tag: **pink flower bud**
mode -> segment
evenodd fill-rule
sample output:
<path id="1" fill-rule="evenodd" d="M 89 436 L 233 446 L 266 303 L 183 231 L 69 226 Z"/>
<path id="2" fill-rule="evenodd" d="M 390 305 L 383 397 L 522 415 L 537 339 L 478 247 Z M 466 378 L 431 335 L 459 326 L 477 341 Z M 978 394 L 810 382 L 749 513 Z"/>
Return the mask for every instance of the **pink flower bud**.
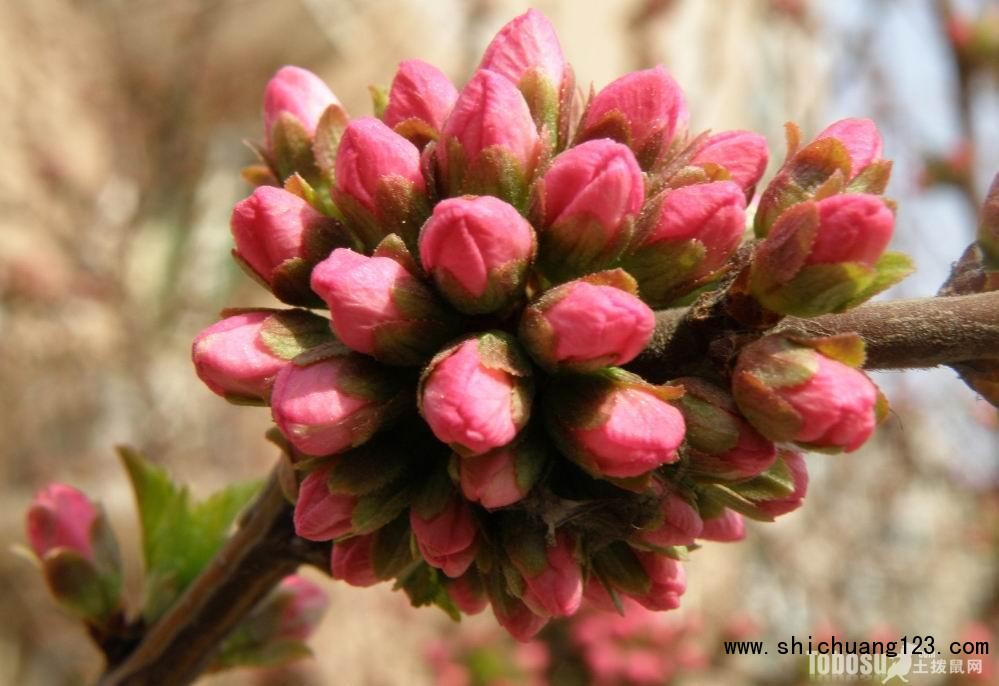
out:
<path id="1" fill-rule="evenodd" d="M 655 325 L 654 312 L 636 296 L 615 286 L 576 280 L 550 290 L 540 299 L 524 310 L 520 326 L 520 338 L 532 356 L 544 367 L 586 370 L 607 366 L 623 365 L 634 359 L 649 344 Z"/>
<path id="2" fill-rule="evenodd" d="M 410 510 L 410 524 L 420 552 L 428 564 L 442 570 L 446 576 L 453 578 L 461 577 L 469 568 L 474 560 L 478 547 L 476 524 L 472 511 L 466 501 L 454 494 L 439 512 L 429 517 L 424 517 L 415 507 Z"/>
<path id="3" fill-rule="evenodd" d="M 649 528 L 642 531 L 637 538 L 642 542 L 664 548 L 676 546 L 689 546 L 694 544 L 696 538 L 700 536 L 703 526 L 702 520 L 696 509 L 683 498 L 667 490 L 660 503 L 660 519 Z"/>
<path id="4" fill-rule="evenodd" d="M 369 587 L 376 584 L 380 581 L 374 569 L 372 558 L 375 535 L 371 534 L 352 537 L 336 543 L 333 547 L 331 558 L 331 578 L 342 580 L 353 586 L 362 587 Z"/>
<path id="5" fill-rule="evenodd" d="M 341 341 L 354 350 L 390 364 L 411 365 L 426 361 L 439 346 L 453 334 L 449 317 L 437 297 L 399 262 L 391 258 L 378 256 L 368 257 L 348 249 L 337 249 L 315 267 L 311 279 L 311 287 L 330 307 L 331 327 Z"/>
<path id="6" fill-rule="evenodd" d="M 836 195 L 818 201 L 819 227 L 805 264 L 824 264 L 850 262 L 858 262 L 871 266 L 875 264 L 889 243 L 894 227 L 894 215 L 881 198 L 875 195 L 858 193 Z M 775 241 L 781 238 L 774 231 Z"/>
<path id="7" fill-rule="evenodd" d="M 326 483 L 331 467 L 324 467 L 311 472 L 301 483 L 294 511 L 294 527 L 297 535 L 308 540 L 317 541 L 327 541 L 350 534 L 352 529 L 351 517 L 358 500 L 354 496 L 330 493 Z"/>
<path id="8" fill-rule="evenodd" d="M 563 280 L 602 269 L 616 259 L 631 235 L 633 220 L 644 203 L 644 183 L 642 173 L 632 152 L 625 146 L 607 139 L 588 141 L 569 149 L 557 156 L 541 181 L 537 217 L 542 256 L 550 258 L 541 266 L 552 279 Z"/>
<path id="9" fill-rule="evenodd" d="M 376 118 L 364 117 L 351 120 L 340 141 L 336 158 L 333 198 L 348 220 L 349 226 L 359 237 L 367 249 L 373 249 L 386 235 L 397 233 L 409 243 L 425 217 L 426 185 L 422 174 L 419 148 Z"/>
<path id="10" fill-rule="evenodd" d="M 557 93 L 561 85 L 566 63 L 555 29 L 547 18 L 540 12 L 531 9 L 503 26 L 487 47 L 479 68 L 496 72 L 518 85 L 529 70 L 538 70 L 552 85 Z"/>
<path id="11" fill-rule="evenodd" d="M 512 445 L 499 448 L 483 455 L 460 458 L 457 462 L 460 487 L 465 498 L 490 510 L 508 506 L 523 499 L 530 491 L 539 476 L 545 462 L 545 456 L 539 447 L 528 439 Z"/>
<path id="12" fill-rule="evenodd" d="M 733 182 L 737 183 L 745 192 L 750 194 L 764 174 L 768 161 L 767 141 L 763 136 L 749 131 L 734 130 L 713 135 L 707 138 L 697 151 L 691 162 L 695 166 L 708 163 L 719 165 L 727 170 Z"/>
<path id="13" fill-rule="evenodd" d="M 642 595 L 630 594 L 636 601 L 648 609 L 656 611 L 669 610 L 678 608 L 680 604 L 680 598 L 686 589 L 686 574 L 681 564 L 669 556 L 648 552 L 640 552 L 636 551 L 636 555 L 649 580 L 650 586 L 648 591 Z"/>
<path id="14" fill-rule="evenodd" d="M 339 101 L 322 80 L 310 71 L 294 66 L 284 66 L 276 72 L 265 88 L 263 108 L 265 132 L 268 144 L 270 148 L 272 130 L 282 112 L 286 112 L 292 115 L 302 126 L 310 136 L 314 134 L 324 112 L 331 105 L 340 105 Z"/>
<path id="15" fill-rule="evenodd" d="M 26 533 L 30 546 L 39 558 L 43 558 L 53 549 L 66 548 L 75 551 L 89 561 L 93 558 L 91 531 L 98 514 L 97 509 L 81 491 L 67 485 L 54 483 L 38 491 L 33 499 L 26 516 Z"/>
<path id="16" fill-rule="evenodd" d="M 447 77 L 434 66 L 421 60 L 413 59 L 401 62 L 391 85 L 383 118 L 388 126 L 394 128 L 411 120 L 415 120 L 423 124 L 433 133 L 439 132 L 458 97 L 458 92 Z"/>
<path id="17" fill-rule="evenodd" d="M 492 598 L 492 610 L 497 621 L 515 640 L 523 642 L 530 640 L 547 624 L 548 618 L 537 615 L 524 603 L 519 599 L 504 595 L 503 599 Z"/>
<path id="18" fill-rule="evenodd" d="M 777 452 L 775 445 L 763 437 L 749 424 L 743 420 L 731 396 L 719 387 L 697 378 L 681 378 L 673 382 L 684 386 L 686 393 L 678 402 L 686 423 L 691 467 L 697 472 L 709 474 L 725 479 L 739 480 L 753 477 L 764 472 L 775 462 Z"/>
<path id="19" fill-rule="evenodd" d="M 530 414 L 531 389 L 528 380 L 529 367 L 516 348 L 516 343 L 508 336 L 489 333 L 463 342 L 439 354 L 428 367 L 421 385 L 421 412 L 437 438 L 450 445 L 461 455 L 479 455 L 510 443 L 525 424 Z"/>
<path id="20" fill-rule="evenodd" d="M 610 83 L 596 95 L 585 111 L 578 136 L 578 140 L 611 137 L 629 146 L 634 152 L 643 169 L 652 169 L 669 148 L 675 136 L 682 134 L 686 126 L 688 115 L 683 93 L 671 75 L 661 66 L 653 68 L 627 74 Z"/>
<path id="21" fill-rule="evenodd" d="M 504 308 L 515 298 L 522 294 L 527 272 L 536 250 L 534 233 L 529 223 L 508 203 L 492 196 L 467 196 L 445 200 L 437 204 L 431 217 L 424 226 L 419 236 L 419 251 L 423 266 L 433 279 L 438 288 L 457 309 L 473 314 L 492 312 Z"/>
<path id="22" fill-rule="evenodd" d="M 306 639 L 314 632 L 328 608 L 330 599 L 318 585 L 299 575 L 291 575 L 284 578 L 278 585 L 273 592 L 282 609 L 276 638 L 302 641 Z"/>
<path id="23" fill-rule="evenodd" d="M 469 615 L 474 615 L 482 612 L 489 603 L 481 578 L 475 568 L 471 568 L 462 575 L 444 582 L 450 598 L 462 613 Z"/>
<path id="24" fill-rule="evenodd" d="M 353 119 L 345 131 L 339 145 L 336 162 L 336 183 L 337 189 L 377 216 L 379 187 L 382 181 L 389 177 L 398 177 L 410 182 L 421 191 L 425 191 L 425 184 L 420 168 L 419 152 L 413 144 L 394 132 L 378 119 L 367 117 Z"/>
<path id="25" fill-rule="evenodd" d="M 877 389 L 862 372 L 821 355 L 817 355 L 818 369 L 811 379 L 799 385 L 779 389 L 779 397 L 794 408 L 803 421 L 793 440 L 813 445 L 834 448 L 838 447 L 850 452 L 857 449 L 870 437 L 876 422 L 874 407 L 877 401 Z"/>
<path id="26" fill-rule="evenodd" d="M 875 124 L 872 120 L 864 118 L 846 118 L 833 123 L 816 136 L 816 140 L 831 138 L 838 140 L 843 144 L 849 155 L 851 163 L 851 172 L 850 177 L 854 178 L 872 163 L 881 159 L 883 145 L 881 136 Z"/>
<path id="27" fill-rule="evenodd" d="M 803 455 L 799 452 L 783 450 L 781 454 L 781 458 L 787 466 L 793 479 L 794 489 L 789 495 L 777 499 L 757 501 L 756 505 L 759 509 L 773 517 L 779 516 L 798 509 L 802 504 L 807 492 L 809 478 L 805 461 Z"/>
<path id="28" fill-rule="evenodd" d="M 717 181 L 682 187 L 666 192 L 649 218 L 649 225 L 641 234 L 642 238 L 633 252 L 639 258 L 648 251 L 676 249 L 689 241 L 696 241 L 704 250 L 704 255 L 693 268 L 679 274 L 676 280 L 663 280 L 657 271 L 667 270 L 670 266 L 668 261 L 662 264 L 649 262 L 652 275 L 636 267 L 634 271 L 626 260 L 626 267 L 638 281 L 644 297 L 646 289 L 650 289 L 650 296 L 654 298 L 664 285 L 674 286 L 677 280 L 689 282 L 710 274 L 725 264 L 739 246 L 746 228 L 746 197 L 741 188 L 731 181 Z"/>
<path id="29" fill-rule="evenodd" d="M 265 399 L 275 376 L 289 362 L 274 354 L 263 342 L 260 335 L 262 327 L 272 313 L 265 311 L 243 313 L 225 318 L 200 332 L 193 342 L 192 357 L 199 378 L 215 393 L 222 396 L 232 396 Z"/>
<path id="30" fill-rule="evenodd" d="M 230 226 L 235 243 L 235 255 L 253 270 L 268 286 L 274 286 L 275 271 L 286 261 L 299 258 L 312 262 L 307 239 L 318 234 L 324 241 L 329 234 L 340 234 L 343 241 L 348 240 L 343 229 L 334 220 L 319 213 L 301 198 L 283 189 L 270 186 L 260 186 L 247 198 L 237 203 L 232 212 Z"/>
<path id="31" fill-rule="evenodd" d="M 437 155 L 439 165 L 450 195 L 469 193 L 497 195 L 511 202 L 523 196 L 538 159 L 540 140 L 528 106 L 519 90 L 507 78 L 493 71 L 483 69 L 476 72 L 463 90 L 443 127 Z M 515 178 L 508 178 L 510 166 L 516 168 Z M 452 162 L 459 161 L 463 169 L 453 168 Z M 517 187 L 515 191 L 508 191 L 513 186 Z"/>
<path id="32" fill-rule="evenodd" d="M 521 600 L 536 614 L 546 616 L 570 616 L 577 611 L 581 603 L 583 590 L 582 573 L 576 554 L 576 543 L 568 534 L 561 532 L 556 538 L 555 545 L 544 549 L 543 555 L 536 555 L 540 559 L 528 561 L 516 555 L 511 556 L 512 563 L 523 576 L 526 588 Z"/>
<path id="33" fill-rule="evenodd" d="M 391 406 L 397 395 L 397 390 L 377 364 L 367 359 L 352 355 L 326 359 L 304 367 L 291 364 L 284 367 L 276 377 L 271 395 L 272 416 L 282 434 L 300 451 L 308 455 L 321 456 L 339 453 L 363 443 L 383 424 L 391 418 Z"/>
<path id="34" fill-rule="evenodd" d="M 699 538 L 720 542 L 733 542 L 741 540 L 745 537 L 745 525 L 743 517 L 739 514 L 729 509 L 725 509 L 717 516 L 704 519 L 702 532 Z"/>
<path id="35" fill-rule="evenodd" d="M 561 381 L 561 386 L 545 405 L 553 419 L 549 423 L 566 454 L 592 473 L 603 477 L 622 478 L 640 476 L 661 465 L 679 460 L 677 450 L 683 440 L 685 428 L 681 412 L 654 393 L 654 389 L 606 383 L 595 377 Z M 581 413 L 572 406 L 581 402 L 587 403 L 587 411 Z"/>
<path id="36" fill-rule="evenodd" d="M 819 448 L 852 451 L 860 447 L 873 432 L 877 419 L 878 392 L 873 383 L 860 371 L 823 355 L 807 347 L 795 344 L 778 336 L 769 336 L 745 347 L 740 355 L 733 377 L 733 394 L 740 409 L 760 432 L 775 441 L 794 441 Z"/>

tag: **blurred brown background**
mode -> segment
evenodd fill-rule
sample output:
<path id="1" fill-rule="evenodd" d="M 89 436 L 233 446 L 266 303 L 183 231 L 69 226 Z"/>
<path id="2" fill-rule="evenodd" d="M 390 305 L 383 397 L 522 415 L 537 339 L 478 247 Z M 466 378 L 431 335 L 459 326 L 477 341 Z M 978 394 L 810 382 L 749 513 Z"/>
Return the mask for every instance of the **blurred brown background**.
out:
<path id="1" fill-rule="evenodd" d="M 398 61 L 414 56 L 436 63 L 461 86 L 495 29 L 530 5 L 521 1 L 269 0 L 5 0 L 0 3 L 0 166 L 0 434 L 5 438 L 0 473 L 0 612 L 0 684 L 83 684 L 100 670 L 99 659 L 79 628 L 52 605 L 30 564 L 5 550 L 22 539 L 22 513 L 34 490 L 55 479 L 76 485 L 106 504 L 126 548 L 133 592 L 141 573 L 131 497 L 111 447 L 121 442 L 136 446 L 203 495 L 229 480 L 260 477 L 275 455 L 261 435 L 270 423 L 266 410 L 229 407 L 199 384 L 189 362 L 189 341 L 226 305 L 267 304 L 267 297 L 230 263 L 227 221 L 232 203 L 249 192 L 237 172 L 252 156 L 241 140 L 262 137 L 258 106 L 266 79 L 283 63 L 303 65 L 323 76 L 353 115 L 369 113 L 367 84 L 388 85 Z M 901 201 L 896 247 L 912 252 L 922 272 L 898 290 L 906 295 L 931 295 L 974 232 L 974 204 L 999 166 L 999 104 L 993 79 L 961 72 L 936 1 L 802 0 L 625 0 L 597 3 L 543 0 L 532 4 L 552 18 L 581 83 L 601 86 L 627 70 L 664 62 L 687 90 L 694 129 L 753 128 L 771 140 L 771 172 L 783 154 L 783 121 L 794 120 L 811 134 L 838 116 L 873 116 L 882 127 L 897 170 L 888 193 Z M 725 622 L 749 612 L 773 642 L 832 626 L 855 639 L 887 627 L 898 634 L 933 634 L 949 643 L 972 620 L 996 620 L 999 469 L 995 412 L 944 371 L 880 376 L 896 412 L 868 447 L 848 457 L 809 456 L 814 481 L 804 509 L 771 526 L 754 525 L 742 546 L 710 545 L 692 557 L 686 608 L 704 614 L 706 650 L 717 653 Z M 424 643 L 449 622 L 436 610 L 413 610 L 386 588 L 361 591 L 325 582 L 334 602 L 314 645 L 318 660 L 272 677 L 272 684 L 428 684 Z M 778 683 L 802 663 L 773 657 L 723 660 L 717 670 L 690 677 L 689 683 Z M 936 186 L 925 170 L 929 158 L 959 166 L 959 181 Z M 265 677 L 243 673 L 206 679 L 205 683 L 247 683 Z M 955 11 L 974 18 L 992 2 L 955 2 Z"/>

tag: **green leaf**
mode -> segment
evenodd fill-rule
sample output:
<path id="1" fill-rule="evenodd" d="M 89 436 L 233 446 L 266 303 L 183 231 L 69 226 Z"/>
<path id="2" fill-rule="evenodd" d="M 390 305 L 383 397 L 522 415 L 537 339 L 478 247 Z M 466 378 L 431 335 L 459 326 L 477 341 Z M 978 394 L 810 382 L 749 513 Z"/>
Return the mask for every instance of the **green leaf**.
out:
<path id="1" fill-rule="evenodd" d="M 424 563 L 417 566 L 407 575 L 399 580 L 394 590 L 402 589 L 408 596 L 413 607 L 419 607 L 433 604 L 438 606 L 455 621 L 460 621 L 461 616 L 459 611 L 450 598 L 443 584 L 439 571 Z"/>
<path id="2" fill-rule="evenodd" d="M 229 646 L 226 641 L 208 671 L 215 672 L 238 667 L 276 667 L 288 664 L 294 661 L 312 656 L 312 651 L 303 641 L 290 639 L 266 642 L 261 645 L 248 644 L 235 646 Z"/>
<path id="3" fill-rule="evenodd" d="M 143 555 L 146 573 L 144 593 L 143 616 L 147 622 L 153 621 L 166 611 L 221 547 L 237 515 L 260 487 L 260 481 L 235 484 L 215 493 L 200 503 L 193 503 L 187 488 L 174 483 L 164 470 L 150 463 L 132 449 L 122 446 L 118 452 L 129 476 L 136 499 L 141 527 Z"/>
<path id="4" fill-rule="evenodd" d="M 328 320 L 305 310 L 295 309 L 291 310 L 277 311 L 268 318 L 261 327 L 260 336 L 262 342 L 273 354 L 286 360 L 291 360 L 306 351 L 321 344 L 334 340 Z"/>
<path id="5" fill-rule="evenodd" d="M 779 457 L 767 471 L 753 478 L 732 485 L 731 488 L 744 498 L 754 501 L 763 501 L 772 500 L 789 496 L 794 490 L 794 480 L 791 472 L 783 458 Z"/>
<path id="6" fill-rule="evenodd" d="M 883 254 L 875 265 L 875 274 L 872 281 L 847 303 L 846 308 L 851 308 L 863 303 L 875 295 L 898 283 L 909 275 L 915 270 L 915 266 L 909 256 L 903 253 L 895 252 L 888 252 Z"/>
<path id="7" fill-rule="evenodd" d="M 760 509 L 754 503 L 730 488 L 719 484 L 711 484 L 703 488 L 702 494 L 715 504 L 728 508 L 753 520 L 765 522 L 774 522 L 774 517 Z"/>

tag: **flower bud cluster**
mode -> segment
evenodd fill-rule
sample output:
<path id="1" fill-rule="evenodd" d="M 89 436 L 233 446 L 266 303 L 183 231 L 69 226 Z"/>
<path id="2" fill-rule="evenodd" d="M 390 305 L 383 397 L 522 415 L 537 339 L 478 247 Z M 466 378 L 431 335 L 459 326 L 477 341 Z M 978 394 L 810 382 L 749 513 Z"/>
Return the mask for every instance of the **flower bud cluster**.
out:
<path id="1" fill-rule="evenodd" d="M 744 517 L 767 521 L 800 505 L 808 482 L 803 457 L 791 447 L 854 450 L 869 436 L 880 397 L 861 371 L 851 341 L 799 341 L 773 335 L 746 346 L 732 371 L 701 369 L 662 385 L 625 369 L 652 341 L 658 309 L 721 283 L 747 233 L 746 209 L 769 161 L 765 139 L 746 130 L 690 137 L 684 93 L 662 67 L 631 73 L 611 83 L 579 107 L 572 74 L 550 22 L 533 9 L 505 26 L 489 44 L 479 68 L 460 91 L 431 64 L 404 61 L 372 117 L 350 118 L 318 77 L 288 66 L 266 88 L 264 170 L 245 175 L 263 183 L 233 211 L 236 258 L 281 301 L 304 308 L 328 308 L 328 317 L 305 309 L 233 311 L 197 336 L 192 353 L 198 374 L 211 390 L 233 401 L 268 405 L 300 479 L 294 520 L 299 537 L 333 542 L 332 576 L 361 587 L 393 578 L 416 604 L 436 603 L 453 614 L 491 608 L 500 624 L 519 640 L 531 637 L 551 618 L 574 614 L 584 603 L 611 610 L 626 602 L 657 610 L 676 608 L 687 584 L 679 559 L 701 540 L 734 541 L 745 536 Z M 745 283 L 751 296 L 776 314 L 839 310 L 884 286 L 882 253 L 894 223 L 890 207 L 880 196 L 888 171 L 877 132 L 867 120 L 843 120 L 789 158 L 761 198 L 755 229 L 762 238 Z"/>

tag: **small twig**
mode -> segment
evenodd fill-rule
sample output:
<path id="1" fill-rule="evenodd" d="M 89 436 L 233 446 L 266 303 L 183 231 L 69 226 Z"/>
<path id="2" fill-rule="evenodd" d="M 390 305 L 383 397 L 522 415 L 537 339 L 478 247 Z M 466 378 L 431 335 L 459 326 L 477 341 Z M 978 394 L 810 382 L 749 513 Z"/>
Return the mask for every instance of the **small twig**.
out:
<path id="1" fill-rule="evenodd" d="M 941 297 L 869 303 L 842 314 L 827 315 L 809 319 L 785 318 L 776 330 L 811 336 L 822 336 L 850 332 L 857 332 L 867 345 L 867 369 L 926 368 L 974 360 L 999 358 L 999 292 L 949 297 Z M 689 310 L 677 308 L 658 312 L 656 329 L 651 345 L 628 367 L 657 381 L 686 374 L 683 364 L 696 363 L 674 347 L 674 336 Z M 688 344 L 692 356 L 702 355 L 704 351 Z"/>
<path id="2" fill-rule="evenodd" d="M 177 602 L 155 625 L 151 626 L 136 648 L 120 665 L 113 666 L 100 678 L 99 686 L 113 686 L 137 684 L 152 686 L 177 686 L 193 682 L 206 667 L 221 642 L 239 622 L 281 579 L 290 574 L 302 563 L 314 564 L 318 561 L 328 559 L 329 545 L 315 545 L 295 536 L 292 520 L 292 508 L 282 494 L 276 475 L 272 474 L 241 526 L 207 567 L 186 590 Z"/>

